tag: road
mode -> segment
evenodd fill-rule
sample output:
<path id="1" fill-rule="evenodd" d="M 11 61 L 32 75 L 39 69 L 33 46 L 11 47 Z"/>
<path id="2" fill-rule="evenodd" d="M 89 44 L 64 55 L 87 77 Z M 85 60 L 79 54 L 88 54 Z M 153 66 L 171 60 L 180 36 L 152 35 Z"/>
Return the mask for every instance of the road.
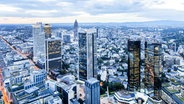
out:
<path id="1" fill-rule="evenodd" d="M 2 70 L 0 67 L 0 89 L 2 92 L 3 96 L 3 100 L 5 104 L 11 104 L 12 100 L 12 99 L 8 97 L 8 94 L 7 94 L 3 84 L 3 81 Z M 28 54 L 24 54 L 20 52 L 20 51 L 16 49 L 5 39 L 1 36 L 0 35 L 0 39 L 1 39 L 13 50 L 18 54 L 20 55 L 25 59 L 27 59 L 29 60 L 29 63 L 34 66 L 34 69 L 38 70 L 39 69 L 35 64 L 33 61 L 34 60 L 28 59 L 28 58 L 27 55 Z"/>
<path id="2" fill-rule="evenodd" d="M 38 70 L 39 69 L 35 64 L 33 60 L 29 59 L 28 59 L 27 55 L 27 54 L 22 53 L 18 50 L 13 47 L 8 41 L 1 36 L 0 35 L 0 39 L 1 39 L 13 50 L 18 54 L 20 55 L 25 59 L 27 59 L 29 60 L 30 64 L 34 66 L 34 69 Z"/>

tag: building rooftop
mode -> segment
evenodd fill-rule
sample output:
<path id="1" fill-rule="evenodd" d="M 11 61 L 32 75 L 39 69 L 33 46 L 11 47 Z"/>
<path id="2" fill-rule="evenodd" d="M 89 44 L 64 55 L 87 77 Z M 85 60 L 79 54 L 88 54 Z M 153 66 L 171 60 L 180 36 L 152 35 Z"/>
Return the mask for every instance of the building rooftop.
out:
<path id="1" fill-rule="evenodd" d="M 30 93 L 31 93 L 39 89 L 38 87 L 34 86 L 26 90 L 25 91 L 25 92 Z"/>
<path id="2" fill-rule="evenodd" d="M 91 78 L 86 81 L 86 82 L 90 84 L 98 83 L 99 81 L 98 80 L 94 78 Z"/>

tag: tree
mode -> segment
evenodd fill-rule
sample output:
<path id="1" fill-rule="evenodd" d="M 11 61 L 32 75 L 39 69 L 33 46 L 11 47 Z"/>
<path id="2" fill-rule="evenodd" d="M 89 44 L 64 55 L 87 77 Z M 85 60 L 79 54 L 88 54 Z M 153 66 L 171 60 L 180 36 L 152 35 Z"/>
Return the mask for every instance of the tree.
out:
<path id="1" fill-rule="evenodd" d="M 171 71 L 170 67 L 167 71 L 169 74 Z"/>
<path id="2" fill-rule="evenodd" d="M 78 102 L 81 104 L 83 104 L 85 102 L 80 98 L 79 97 Z"/>

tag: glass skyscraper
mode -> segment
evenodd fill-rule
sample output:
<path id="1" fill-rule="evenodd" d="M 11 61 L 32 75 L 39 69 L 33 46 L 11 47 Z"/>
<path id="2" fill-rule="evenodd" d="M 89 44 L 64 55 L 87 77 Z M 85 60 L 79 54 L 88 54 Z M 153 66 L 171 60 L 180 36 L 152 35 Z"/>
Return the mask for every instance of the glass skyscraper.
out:
<path id="1" fill-rule="evenodd" d="M 47 38 L 51 38 L 51 25 L 49 24 L 45 24 L 44 27 L 45 36 L 46 40 Z"/>
<path id="2" fill-rule="evenodd" d="M 146 41 L 145 46 L 145 66 L 146 64 L 145 69 L 145 87 L 148 89 L 153 89 L 154 91 L 154 98 L 157 98 L 155 99 L 160 100 L 161 94 L 161 81 L 162 65 L 162 53 L 161 44 L 157 43 L 148 44 Z"/>
<path id="3" fill-rule="evenodd" d="M 78 72 L 79 76 L 79 80 L 83 80 L 84 81 L 91 77 L 94 77 L 96 73 L 95 60 L 96 60 L 95 55 L 96 55 L 95 48 L 96 48 L 95 45 L 95 40 L 96 32 L 80 32 L 79 35 L 79 74 Z"/>
<path id="4" fill-rule="evenodd" d="M 100 84 L 98 80 L 94 78 L 89 78 L 91 79 L 86 80 L 85 85 L 85 104 L 100 104 Z"/>
<path id="5" fill-rule="evenodd" d="M 140 56 L 141 42 L 139 41 L 132 41 L 128 40 L 128 53 L 129 51 L 128 58 L 128 74 L 127 72 L 128 76 L 128 88 L 130 91 L 139 90 L 140 88 Z"/>
<path id="6" fill-rule="evenodd" d="M 45 42 L 46 46 L 46 67 L 47 71 L 49 71 L 55 69 L 61 69 L 62 60 L 61 51 L 61 43 L 62 45 L 61 40 L 60 38 L 56 39 L 52 39 L 50 38 L 45 40 L 46 44 Z"/>
<path id="7" fill-rule="evenodd" d="M 33 28 L 32 27 L 33 42 L 33 48 L 34 46 L 33 51 L 33 60 L 36 62 L 38 62 L 36 61 L 42 57 L 45 57 L 45 36 L 43 31 L 43 27 L 41 22 L 39 22 L 37 23 L 32 26 Z"/>

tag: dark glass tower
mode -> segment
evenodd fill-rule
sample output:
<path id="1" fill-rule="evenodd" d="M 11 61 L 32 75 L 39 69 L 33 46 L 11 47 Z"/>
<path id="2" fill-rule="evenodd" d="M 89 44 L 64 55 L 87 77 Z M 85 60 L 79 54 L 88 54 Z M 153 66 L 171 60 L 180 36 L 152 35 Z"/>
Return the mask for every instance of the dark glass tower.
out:
<path id="1" fill-rule="evenodd" d="M 140 46 L 141 42 L 139 41 L 130 41 L 129 39 L 128 44 L 128 53 L 129 51 L 128 58 L 128 74 L 127 72 L 128 76 L 128 88 L 130 91 L 139 90 L 140 88 L 140 52 L 141 44 Z"/>
<path id="2" fill-rule="evenodd" d="M 83 80 L 84 81 L 91 77 L 95 77 L 96 73 L 96 48 L 95 44 L 96 46 L 95 39 L 96 35 L 95 34 L 97 33 L 93 32 L 89 33 L 91 32 L 86 33 L 88 32 L 80 32 L 79 35 L 79 80 Z"/>
<path id="3" fill-rule="evenodd" d="M 87 80 L 87 43 L 86 45 L 87 41 L 87 33 L 83 32 L 85 33 L 79 33 L 79 80 Z"/>
<path id="4" fill-rule="evenodd" d="M 47 38 L 51 38 L 51 25 L 49 24 L 45 24 L 44 27 L 45 36 L 46 40 Z"/>
<path id="5" fill-rule="evenodd" d="M 45 66 L 48 72 L 49 71 L 50 71 L 54 69 L 58 69 L 61 70 L 62 57 L 61 56 L 61 46 L 62 42 L 61 44 L 61 39 L 46 39 L 46 66 Z"/>
<path id="6" fill-rule="evenodd" d="M 162 65 L 162 53 L 161 44 L 155 43 L 149 44 L 148 45 L 146 41 L 145 46 L 145 66 L 146 64 L 145 69 L 145 87 L 148 89 L 153 89 L 154 91 L 154 98 L 158 100 L 160 100 L 161 96 L 161 81 Z"/>

